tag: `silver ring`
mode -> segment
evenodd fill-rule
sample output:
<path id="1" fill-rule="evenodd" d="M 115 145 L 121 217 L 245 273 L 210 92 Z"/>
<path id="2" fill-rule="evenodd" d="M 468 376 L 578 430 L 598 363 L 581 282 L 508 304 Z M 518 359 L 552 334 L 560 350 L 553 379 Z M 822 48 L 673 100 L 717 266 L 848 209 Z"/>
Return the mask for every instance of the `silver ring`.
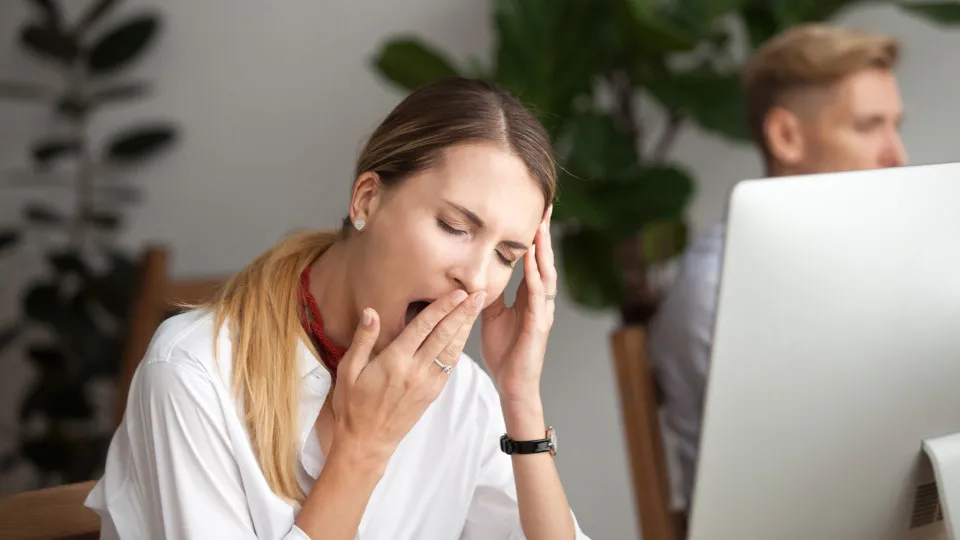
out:
<path id="1" fill-rule="evenodd" d="M 557 296 L 557 292 L 552 292 L 554 293 L 545 293 L 544 295 L 546 300 L 549 301 L 555 300 L 556 296 Z"/>
<path id="2" fill-rule="evenodd" d="M 433 363 L 440 367 L 443 373 L 449 373 L 453 370 L 451 365 L 446 365 L 442 363 L 436 358 L 433 358 Z"/>

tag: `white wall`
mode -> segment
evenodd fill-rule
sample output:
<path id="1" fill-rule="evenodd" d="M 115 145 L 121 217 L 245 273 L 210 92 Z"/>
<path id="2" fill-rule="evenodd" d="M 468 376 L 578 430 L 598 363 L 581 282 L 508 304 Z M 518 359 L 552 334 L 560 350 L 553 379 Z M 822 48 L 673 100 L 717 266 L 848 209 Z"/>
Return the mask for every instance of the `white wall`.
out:
<path id="1" fill-rule="evenodd" d="M 102 116 L 96 132 L 104 134 L 127 119 L 156 114 L 179 120 L 185 135 L 181 145 L 167 157 L 138 172 L 134 180 L 145 188 L 145 204 L 131 216 L 126 242 L 162 241 L 173 249 L 175 274 L 219 273 L 236 269 L 291 228 L 336 225 L 346 209 L 353 160 L 364 137 L 401 96 L 381 83 L 369 68 L 369 59 L 384 37 L 407 31 L 423 36 L 461 60 L 471 55 L 487 57 L 492 42 L 489 1 L 409 0 L 402 3 L 377 0 L 291 1 L 271 4 L 238 2 L 217 9 L 212 2 L 132 0 L 123 7 L 126 13 L 150 4 L 165 6 L 167 30 L 161 45 L 135 73 L 156 82 L 156 97 Z M 616 318 L 578 311 L 560 297 L 543 385 L 549 422 L 559 430 L 562 448 L 557 460 L 572 505 L 586 531 L 595 539 L 625 539 L 637 536 L 607 336 Z M 960 32 L 951 35 L 903 17 L 886 8 L 854 13 L 847 22 L 902 37 L 907 47 L 901 80 L 909 118 L 903 133 L 916 164 L 958 159 L 956 126 L 960 124 L 960 109 L 953 104 L 960 91 L 960 70 L 952 51 L 960 50 Z M 700 229 L 721 216 L 727 191 L 734 181 L 761 173 L 752 151 L 688 130 L 679 139 L 673 155 L 699 174 L 700 194 L 691 211 Z M 33 128 L 13 127 L 15 120 L 35 124 L 43 113 L 0 104 L 0 165 L 19 158 Z M 19 3 L 5 2 L 0 12 L 0 73 L 44 74 L 10 47 L 12 33 L 26 10 Z M 25 375 L 23 363 L 0 363 L 0 422 L 11 423 Z M 0 261 L 5 284 L 0 293 L 0 321 L 15 308 L 16 279 L 9 285 L 6 277 L 30 265 Z M 13 218 L 24 192 L 0 194 L 0 224 Z M 0 450 L 9 444 L 0 437 Z"/>

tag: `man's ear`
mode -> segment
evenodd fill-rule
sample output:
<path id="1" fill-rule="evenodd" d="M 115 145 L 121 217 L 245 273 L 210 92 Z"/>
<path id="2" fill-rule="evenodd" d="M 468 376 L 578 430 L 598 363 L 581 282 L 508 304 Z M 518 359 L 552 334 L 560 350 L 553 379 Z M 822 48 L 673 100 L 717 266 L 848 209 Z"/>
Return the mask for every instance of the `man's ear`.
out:
<path id="1" fill-rule="evenodd" d="M 768 149 L 773 162 L 782 164 L 788 167 L 795 167 L 803 160 L 805 153 L 805 147 L 800 117 L 792 111 L 783 107 L 774 107 L 768 113 L 765 119 L 763 127 Z"/>
<path id="2" fill-rule="evenodd" d="M 369 223 L 371 218 L 378 208 L 382 201 L 383 191 L 384 187 L 381 182 L 378 174 L 373 172 L 365 172 L 358 177 L 354 184 L 352 194 L 350 209 L 350 220 L 355 223 L 359 220 Z"/>

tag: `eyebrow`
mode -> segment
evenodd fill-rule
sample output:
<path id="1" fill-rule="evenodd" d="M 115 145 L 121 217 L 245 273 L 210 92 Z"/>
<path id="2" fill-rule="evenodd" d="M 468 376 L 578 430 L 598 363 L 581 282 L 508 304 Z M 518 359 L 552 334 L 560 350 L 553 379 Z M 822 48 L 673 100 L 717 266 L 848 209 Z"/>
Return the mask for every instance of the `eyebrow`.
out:
<path id="1" fill-rule="evenodd" d="M 471 222 L 472 222 L 477 229 L 484 229 L 486 226 L 485 222 L 475 213 L 467 208 L 448 200 L 444 200 L 444 202 L 459 212 Z M 529 249 L 527 245 L 520 242 L 510 240 L 506 240 L 501 243 L 508 248 L 519 250 L 524 250 Z"/>

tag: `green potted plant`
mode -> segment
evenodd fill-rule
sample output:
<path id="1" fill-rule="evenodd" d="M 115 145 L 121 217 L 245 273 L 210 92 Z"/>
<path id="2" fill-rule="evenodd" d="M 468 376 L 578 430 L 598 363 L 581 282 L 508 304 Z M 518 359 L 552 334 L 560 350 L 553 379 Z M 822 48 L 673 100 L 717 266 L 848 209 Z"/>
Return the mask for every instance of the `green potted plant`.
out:
<path id="1" fill-rule="evenodd" d="M 0 472 L 6 472 L 25 459 L 40 471 L 43 485 L 59 478 L 68 483 L 92 478 L 104 457 L 109 435 L 93 429 L 94 407 L 88 393 L 93 380 L 114 378 L 118 373 L 126 327 L 127 312 L 135 287 L 137 261 L 118 248 L 114 239 L 122 227 L 123 208 L 139 199 L 137 185 L 122 181 L 138 165 L 171 146 L 178 137 L 177 127 L 164 119 L 145 120 L 120 130 L 98 145 L 91 138 L 89 126 L 94 116 L 112 105 L 148 96 L 152 86 L 146 81 L 122 80 L 122 72 L 144 56 L 157 40 L 162 17 L 154 11 L 137 12 L 108 25 L 110 17 L 120 0 L 94 0 L 75 22 L 66 21 L 64 9 L 53 0 L 27 0 L 33 17 L 22 25 L 16 41 L 24 52 L 58 72 L 62 83 L 59 87 L 0 78 L 0 98 L 48 108 L 61 128 L 42 137 L 29 148 L 31 168 L 0 180 L 5 189 L 27 189 L 38 195 L 59 189 L 71 193 L 72 209 L 65 211 L 36 196 L 24 205 L 21 222 L 0 224 L 0 254 L 11 256 L 21 242 L 41 241 L 50 248 L 46 255 L 47 270 L 35 278 L 22 293 L 22 318 L 0 325 L 0 358 L 20 351 L 20 337 L 35 338 L 23 345 L 38 374 L 19 407 L 19 445 L 15 452 L 0 459 Z"/>
<path id="2" fill-rule="evenodd" d="M 494 0 L 495 45 L 489 66 L 473 58 L 461 65 L 416 36 L 401 35 L 386 42 L 373 60 L 376 71 L 404 92 L 441 77 L 459 74 L 487 79 L 505 86 L 535 111 L 552 134 L 560 164 L 560 190 L 554 213 L 566 291 L 579 306 L 594 309 L 618 308 L 623 324 L 644 324 L 655 312 L 660 292 L 651 278 L 651 270 L 684 252 L 688 228 L 685 213 L 696 187 L 690 171 L 669 157 L 678 131 L 689 125 L 739 142 L 749 139 L 739 82 L 740 65 L 734 58 L 730 27 L 741 23 L 750 51 L 782 30 L 798 23 L 829 20 L 843 10 L 868 1 L 820 0 L 679 0 L 664 2 L 649 0 Z M 898 3 L 903 10 L 940 23 L 960 23 L 960 1 Z M 648 96 L 667 116 L 666 126 L 654 132 L 637 96 Z"/>

